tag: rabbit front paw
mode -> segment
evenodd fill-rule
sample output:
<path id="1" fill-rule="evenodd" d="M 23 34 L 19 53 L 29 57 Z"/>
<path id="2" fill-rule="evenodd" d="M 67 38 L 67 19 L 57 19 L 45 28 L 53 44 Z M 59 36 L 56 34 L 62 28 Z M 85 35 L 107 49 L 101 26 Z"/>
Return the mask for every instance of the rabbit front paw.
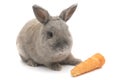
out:
<path id="1" fill-rule="evenodd" d="M 51 63 L 48 67 L 52 69 L 52 70 L 59 71 L 63 68 L 62 67 L 59 63 Z"/>
<path id="2" fill-rule="evenodd" d="M 35 67 L 39 65 L 32 60 L 30 58 L 26 63 L 30 66 Z"/>

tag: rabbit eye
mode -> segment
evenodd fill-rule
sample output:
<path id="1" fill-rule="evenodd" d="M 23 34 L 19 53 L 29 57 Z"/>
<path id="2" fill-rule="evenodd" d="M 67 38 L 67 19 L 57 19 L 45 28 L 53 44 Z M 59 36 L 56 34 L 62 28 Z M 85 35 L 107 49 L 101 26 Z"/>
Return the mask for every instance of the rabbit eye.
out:
<path id="1" fill-rule="evenodd" d="M 49 31 L 47 33 L 47 38 L 49 39 L 53 37 L 53 33 Z"/>

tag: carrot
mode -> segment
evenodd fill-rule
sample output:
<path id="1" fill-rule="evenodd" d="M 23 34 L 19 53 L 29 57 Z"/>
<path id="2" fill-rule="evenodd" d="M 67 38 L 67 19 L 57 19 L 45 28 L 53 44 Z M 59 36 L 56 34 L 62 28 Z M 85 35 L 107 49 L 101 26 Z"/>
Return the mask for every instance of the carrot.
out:
<path id="1" fill-rule="evenodd" d="M 102 67 L 105 62 L 105 58 L 99 53 L 96 53 L 96 54 L 92 56 L 83 62 L 82 62 L 74 67 L 71 71 L 71 75 L 74 77 L 78 76 L 87 72 L 89 72 L 98 68 Z"/>

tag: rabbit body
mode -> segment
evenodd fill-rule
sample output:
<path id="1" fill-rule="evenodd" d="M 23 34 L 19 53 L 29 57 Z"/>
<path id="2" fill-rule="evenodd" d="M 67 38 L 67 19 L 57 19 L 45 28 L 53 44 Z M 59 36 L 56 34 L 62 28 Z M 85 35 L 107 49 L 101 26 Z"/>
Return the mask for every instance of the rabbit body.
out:
<path id="1" fill-rule="evenodd" d="M 69 31 L 68 28 L 67 24 L 65 22 L 72 16 L 71 11 L 75 12 L 73 11 L 77 8 L 75 7 L 77 6 L 73 5 L 69 8 L 63 11 L 60 15 L 60 16 L 55 17 L 51 17 L 47 11 L 40 7 L 36 5 L 34 5 L 33 8 L 34 13 L 36 17 L 36 19 L 33 19 L 26 23 L 22 30 L 20 32 L 17 39 L 17 42 L 16 42 L 19 53 L 23 61 L 27 63 L 28 65 L 33 66 L 41 65 L 41 64 L 50 68 L 54 70 L 61 70 L 61 64 L 66 64 L 75 65 L 81 62 L 81 60 L 77 59 L 74 58 L 71 53 L 72 43 L 72 39 Z M 66 15 L 68 16 L 65 16 Z"/>

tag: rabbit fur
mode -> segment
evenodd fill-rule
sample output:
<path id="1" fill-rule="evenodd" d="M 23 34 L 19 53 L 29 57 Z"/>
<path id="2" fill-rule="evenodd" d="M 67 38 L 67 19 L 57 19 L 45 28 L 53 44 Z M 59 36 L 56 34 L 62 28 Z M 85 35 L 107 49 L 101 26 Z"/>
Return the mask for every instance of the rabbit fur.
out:
<path id="1" fill-rule="evenodd" d="M 62 11 L 60 15 L 58 16 L 54 16 L 54 17 L 49 15 L 48 11 L 37 5 L 33 5 L 33 11 L 35 15 L 36 19 L 33 19 L 27 22 L 23 28 L 20 32 L 17 39 L 16 43 L 19 53 L 21 57 L 24 62 L 31 66 L 34 66 L 43 65 L 52 69 L 53 70 L 61 70 L 61 64 L 75 65 L 81 62 L 81 60 L 79 59 L 74 58 L 72 54 L 71 55 L 72 42 L 72 38 L 68 29 L 68 25 L 66 23 L 72 15 L 76 9 L 77 5 L 74 4 L 68 8 Z"/>

